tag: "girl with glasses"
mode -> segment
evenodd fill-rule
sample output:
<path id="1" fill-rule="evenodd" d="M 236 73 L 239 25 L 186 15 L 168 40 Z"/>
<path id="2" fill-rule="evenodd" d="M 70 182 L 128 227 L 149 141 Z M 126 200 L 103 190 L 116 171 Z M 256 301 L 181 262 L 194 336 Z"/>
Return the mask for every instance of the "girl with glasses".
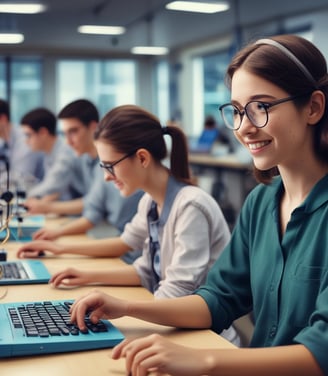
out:
<path id="1" fill-rule="evenodd" d="M 85 271 L 69 268 L 53 275 L 50 281 L 54 286 L 70 286 L 96 283 L 110 285 L 142 285 L 152 292 L 156 298 L 169 298 L 191 294 L 204 282 L 209 269 L 214 263 L 230 239 L 230 231 L 219 206 L 212 196 L 193 184 L 190 175 L 186 137 L 181 129 L 175 126 L 162 127 L 158 119 L 150 113 L 137 106 L 125 105 L 113 109 L 101 120 L 95 132 L 95 144 L 106 181 L 112 181 L 123 196 L 128 197 L 138 190 L 146 192 L 139 202 L 137 213 L 125 227 L 120 237 L 97 240 L 83 244 L 62 244 L 35 242 L 23 248 L 33 247 L 33 251 L 46 250 L 56 254 L 71 253 L 103 257 L 121 256 L 132 249 L 141 249 L 143 254 L 130 265 L 113 270 L 105 270 L 101 272 Z M 166 135 L 171 137 L 170 169 L 163 162 L 167 156 L 167 147 L 164 139 Z M 223 333 L 226 338 L 238 344 L 240 340 L 232 327 Z"/>
<path id="2" fill-rule="evenodd" d="M 240 51 L 232 60 L 227 72 L 227 81 L 231 90 L 231 104 L 234 109 L 224 121 L 252 155 L 256 175 L 260 183 L 248 196 L 243 206 L 231 239 L 219 259 L 210 270 L 206 282 L 194 294 L 174 299 L 149 302 L 122 301 L 100 292 L 93 292 L 77 300 L 71 310 L 72 319 L 83 329 L 85 311 L 91 312 L 91 319 L 96 321 L 101 317 L 113 318 L 128 315 L 165 325 L 193 328 L 211 328 L 218 333 L 242 315 L 253 312 L 254 330 L 250 348 L 213 350 L 209 349 L 194 349 L 174 344 L 158 335 L 134 340 L 126 339 L 113 350 L 113 358 L 126 357 L 127 373 L 140 376 L 152 370 L 157 374 L 184 375 L 328 375 L 328 359 L 326 353 L 328 346 L 328 234 L 327 228 L 328 208 L 328 114 L 327 110 L 328 78 L 325 58 L 311 42 L 293 35 L 281 35 L 251 43 Z"/>

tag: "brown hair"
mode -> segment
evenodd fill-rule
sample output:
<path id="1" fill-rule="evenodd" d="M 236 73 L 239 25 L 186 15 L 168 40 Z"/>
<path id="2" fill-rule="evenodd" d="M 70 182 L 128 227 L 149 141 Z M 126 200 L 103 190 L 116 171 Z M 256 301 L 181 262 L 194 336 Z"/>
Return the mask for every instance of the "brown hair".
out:
<path id="1" fill-rule="evenodd" d="M 148 150 L 154 159 L 159 162 L 167 156 L 167 149 L 164 137 L 164 133 L 170 135 L 172 139 L 172 149 L 170 155 L 170 170 L 173 176 L 178 180 L 191 185 L 191 178 L 188 160 L 188 153 L 186 137 L 181 129 L 175 126 L 170 126 L 162 127 L 159 120 L 154 115 L 140 107 L 133 105 L 123 105 L 115 108 L 108 112 L 102 119 L 98 125 L 94 135 L 95 140 L 100 140 L 113 145 L 117 151 L 128 154 L 141 148 Z"/>
<path id="2" fill-rule="evenodd" d="M 312 92 L 317 89 L 324 93 L 326 100 L 326 107 L 323 116 L 314 128 L 313 139 L 314 151 L 318 159 L 327 164 L 328 162 L 328 80 L 326 60 L 320 51 L 309 41 L 301 37 L 294 35 L 280 35 L 270 38 L 288 49 L 305 67 L 313 78 L 316 84 L 305 75 L 303 70 L 286 54 L 277 47 L 270 44 L 249 44 L 235 55 L 230 64 L 227 71 L 226 81 L 230 89 L 231 81 L 234 74 L 240 67 L 278 86 L 291 95 L 303 93 L 310 93 L 294 100 L 295 105 L 300 108 L 308 101 Z M 254 174 L 258 181 L 265 183 L 270 183 L 273 177 L 280 173 L 276 167 L 265 171 L 261 171 L 254 167 Z"/>

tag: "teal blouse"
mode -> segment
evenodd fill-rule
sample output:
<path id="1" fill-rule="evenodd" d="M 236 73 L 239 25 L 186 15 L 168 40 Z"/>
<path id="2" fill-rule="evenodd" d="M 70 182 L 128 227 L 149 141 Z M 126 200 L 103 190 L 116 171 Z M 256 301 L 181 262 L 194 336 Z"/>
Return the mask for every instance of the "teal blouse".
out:
<path id="1" fill-rule="evenodd" d="M 314 187 L 302 205 L 295 209 L 287 226 L 285 234 L 281 238 L 279 218 L 279 204 L 283 186 L 279 176 L 270 186 L 259 185 L 252 191 L 246 200 L 229 244 L 209 272 L 206 284 L 195 292 L 204 298 L 212 315 L 212 327 L 217 333 L 230 326 L 233 320 L 253 310 L 255 329 L 251 343 L 251 347 L 267 347 L 300 343 L 306 346 L 316 359 L 324 372 L 328 374 L 328 239 L 328 174 L 314 186 Z"/>

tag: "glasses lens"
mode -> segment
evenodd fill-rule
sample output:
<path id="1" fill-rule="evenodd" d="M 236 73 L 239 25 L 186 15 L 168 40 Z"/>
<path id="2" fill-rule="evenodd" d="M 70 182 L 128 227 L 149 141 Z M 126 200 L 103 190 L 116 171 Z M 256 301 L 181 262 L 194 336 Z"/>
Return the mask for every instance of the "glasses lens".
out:
<path id="1" fill-rule="evenodd" d="M 247 104 L 245 108 L 245 111 L 249 120 L 251 121 L 254 126 L 259 127 L 263 127 L 267 124 L 268 118 L 268 114 L 267 109 L 264 103 L 262 102 L 256 101 L 252 101 Z"/>
<path id="2" fill-rule="evenodd" d="M 229 104 L 220 107 L 221 114 L 224 122 L 226 126 L 230 129 L 238 129 L 241 121 L 239 112 L 238 111 L 233 105 Z"/>

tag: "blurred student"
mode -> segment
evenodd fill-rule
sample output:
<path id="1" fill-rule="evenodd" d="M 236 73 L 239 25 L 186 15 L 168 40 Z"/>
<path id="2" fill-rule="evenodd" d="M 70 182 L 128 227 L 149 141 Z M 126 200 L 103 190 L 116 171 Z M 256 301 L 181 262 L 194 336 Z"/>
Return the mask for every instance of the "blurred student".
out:
<path id="1" fill-rule="evenodd" d="M 26 144 L 24 134 L 19 126 L 14 126 L 10 121 L 10 107 L 7 101 L 0 99 L 0 155 L 8 157 L 11 178 L 20 180 L 25 189 L 25 179 L 27 184 L 38 182 L 43 176 L 43 153 L 32 151 L 28 145 Z"/>
<path id="2" fill-rule="evenodd" d="M 43 228 L 35 232 L 33 236 L 33 240 L 55 240 L 62 236 L 80 234 L 85 233 L 93 228 L 97 225 L 106 222 L 117 230 L 118 233 L 122 232 L 126 223 L 130 221 L 136 213 L 139 200 L 144 193 L 140 190 L 127 197 L 121 196 L 119 191 L 115 186 L 113 182 L 108 182 L 104 180 L 102 172 L 98 164 L 90 191 L 82 198 L 82 216 L 74 219 L 66 224 L 57 227 Z"/>
<path id="3" fill-rule="evenodd" d="M 91 271 L 81 271 L 71 268 L 55 274 L 50 281 L 54 286 L 68 286 L 98 283 L 109 285 L 124 285 L 135 286 L 142 285 L 152 292 L 156 298 L 173 297 L 191 294 L 204 280 L 210 267 L 218 257 L 230 238 L 229 228 L 217 203 L 209 194 L 197 187 L 192 185 L 188 161 L 188 153 L 185 135 L 180 128 L 172 126 L 162 127 L 158 119 L 150 113 L 137 106 L 127 105 L 114 108 L 102 119 L 95 133 L 95 143 L 107 181 L 113 181 L 123 196 L 128 196 L 139 190 L 146 192 L 140 201 L 137 213 L 125 227 L 121 237 L 99 240 L 86 244 L 41 243 L 27 244 L 18 250 L 18 257 L 37 256 L 40 251 L 47 251 L 58 255 L 66 253 L 89 255 L 104 257 L 120 256 L 132 249 L 143 249 L 142 255 L 134 261 L 133 265 L 101 272 Z M 172 141 L 170 169 L 163 165 L 167 152 L 164 136 L 169 135 Z M 237 340 L 237 335 L 232 327 L 224 334 L 231 340 Z"/>
<path id="4" fill-rule="evenodd" d="M 57 133 L 57 120 L 54 114 L 49 110 L 45 108 L 37 108 L 23 115 L 21 121 L 21 125 L 28 146 L 34 151 L 39 151 L 44 153 L 43 165 L 44 175 L 41 181 L 28 190 L 27 197 L 40 197 L 52 200 L 56 198 L 69 199 L 68 187 L 70 179 L 69 173 L 75 157 L 71 149 Z"/>
<path id="5" fill-rule="evenodd" d="M 90 237 L 102 238 L 110 236 L 117 236 L 122 233 L 126 224 L 132 220 L 137 211 L 139 201 L 143 194 L 143 192 L 139 190 L 127 197 L 121 196 L 119 191 L 112 182 L 105 181 L 101 170 L 98 165 L 96 176 L 94 177 L 93 184 L 88 194 L 83 197 L 83 211 L 81 216 L 56 227 L 44 227 L 36 231 L 33 235 L 34 242 L 26 244 L 28 250 L 35 248 L 50 248 L 57 246 L 48 240 L 55 240 L 63 236 L 72 235 L 83 234 L 87 233 Z M 124 253 L 121 257 L 123 261 L 130 264 L 142 253 L 137 249 L 132 249 L 128 252 Z M 99 226 L 99 231 L 91 231 Z"/>
<path id="6" fill-rule="evenodd" d="M 24 202 L 29 214 L 41 214 L 76 215 L 81 214 L 83 210 L 83 198 L 89 191 L 95 179 L 96 172 L 99 170 L 99 160 L 93 140 L 94 131 L 99 121 L 99 114 L 97 109 L 93 103 L 85 99 L 78 99 L 68 104 L 59 112 L 58 117 L 61 122 L 61 129 L 65 137 L 67 143 L 72 149 L 77 157 L 70 166 L 70 170 L 68 173 L 70 177 L 69 184 L 69 192 L 72 200 L 52 200 L 52 201 L 31 197 Z"/>

